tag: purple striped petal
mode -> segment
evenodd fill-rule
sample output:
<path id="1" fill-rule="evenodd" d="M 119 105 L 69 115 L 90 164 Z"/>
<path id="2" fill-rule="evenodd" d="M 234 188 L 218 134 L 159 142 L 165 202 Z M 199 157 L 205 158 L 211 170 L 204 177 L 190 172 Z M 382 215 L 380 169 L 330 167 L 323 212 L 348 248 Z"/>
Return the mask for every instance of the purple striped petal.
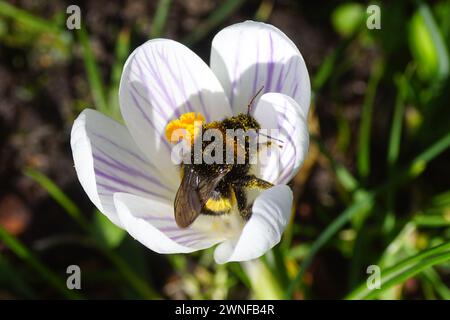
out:
<path id="1" fill-rule="evenodd" d="M 229 99 L 234 114 L 244 111 L 251 99 L 262 86 L 264 86 L 264 93 L 271 92 L 279 92 L 292 97 L 298 104 L 304 115 L 308 113 L 311 92 L 308 72 L 304 61 L 297 47 L 283 32 L 273 26 L 259 22 L 248 21 L 225 28 L 213 38 L 210 67 L 219 79 Z"/>
<path id="2" fill-rule="evenodd" d="M 171 146 L 165 138 L 165 129 L 169 121 L 173 120 L 185 112 L 201 112 L 205 117 L 207 121 L 219 120 L 232 114 L 225 94 L 217 78 L 205 63 L 189 49 L 183 45 L 172 40 L 156 39 L 147 42 L 135 50 L 128 59 L 125 65 L 121 80 L 119 96 L 122 114 L 127 126 L 139 147 L 155 166 L 170 178 L 178 175 L 176 166 L 171 160 Z"/>
<path id="3" fill-rule="evenodd" d="M 186 253 L 207 248 L 224 240 L 224 238 L 216 236 L 214 233 L 202 230 L 195 223 L 189 227 L 182 229 L 177 226 L 173 216 L 173 206 L 157 197 L 146 197 L 146 198 L 124 193 L 116 193 L 114 196 L 114 202 L 120 219 L 125 229 L 137 240 L 153 251 L 160 253 Z"/>
<path id="4" fill-rule="evenodd" d="M 274 141 L 282 147 L 280 148 L 275 146 L 269 151 L 274 151 L 258 163 L 258 170 L 262 178 L 275 184 L 286 184 L 295 176 L 302 164 L 307 154 L 309 143 L 309 137 L 306 117 L 299 112 L 298 104 L 291 98 L 285 95 L 277 93 L 268 93 L 263 95 L 256 106 L 253 110 L 253 115 L 264 129 L 275 129 L 273 132 L 269 130 L 269 135 L 280 141 Z"/>
<path id="5" fill-rule="evenodd" d="M 113 201 L 113 194 L 119 192 L 126 192 L 142 196 L 157 196 L 171 204 L 173 200 L 176 189 L 165 181 L 162 175 L 158 170 L 139 150 L 128 131 L 125 127 L 96 111 L 89 109 L 85 109 L 74 122 L 71 134 L 71 144 L 76 171 L 81 184 L 91 200 L 97 207 L 103 213 L 116 224 L 121 226 Z"/>

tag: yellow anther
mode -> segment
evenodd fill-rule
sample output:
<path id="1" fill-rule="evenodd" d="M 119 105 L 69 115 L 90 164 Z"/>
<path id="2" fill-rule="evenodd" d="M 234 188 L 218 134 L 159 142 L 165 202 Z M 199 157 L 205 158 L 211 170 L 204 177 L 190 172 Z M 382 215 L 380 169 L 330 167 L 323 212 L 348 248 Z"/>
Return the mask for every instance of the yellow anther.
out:
<path id="1" fill-rule="evenodd" d="M 187 142 L 192 143 L 200 132 L 201 131 L 202 123 L 206 120 L 201 113 L 190 112 L 181 115 L 179 119 L 171 120 L 166 127 L 165 134 L 167 140 L 172 143 L 178 143 L 182 139 L 186 139 Z"/>

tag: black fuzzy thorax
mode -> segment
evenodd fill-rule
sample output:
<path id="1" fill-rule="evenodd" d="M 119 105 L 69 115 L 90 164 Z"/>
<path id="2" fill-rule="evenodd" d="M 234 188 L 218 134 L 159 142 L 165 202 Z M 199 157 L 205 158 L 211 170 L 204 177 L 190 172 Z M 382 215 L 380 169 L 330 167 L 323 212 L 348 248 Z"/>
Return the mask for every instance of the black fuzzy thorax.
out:
<path id="1" fill-rule="evenodd" d="M 217 174 L 225 169 L 231 169 L 219 183 L 213 193 L 211 197 L 229 197 L 235 186 L 239 184 L 243 177 L 247 176 L 250 170 L 249 143 L 246 138 L 244 147 L 245 151 L 245 160 L 243 164 L 237 164 L 237 153 L 235 148 L 234 157 L 234 164 L 223 163 L 225 164 L 207 164 L 203 162 L 195 165 L 195 155 L 194 148 L 192 148 L 191 157 L 191 164 L 188 168 L 193 168 L 199 175 L 205 178 L 217 175 Z M 218 129 L 222 134 L 225 137 L 227 129 L 248 131 L 252 129 L 256 131 L 260 129 L 260 126 L 256 119 L 249 115 L 241 113 L 241 114 L 219 121 L 212 122 L 204 125 L 202 127 L 203 132 L 212 128 Z M 202 141 L 202 151 L 213 141 Z M 226 159 L 226 154 L 227 150 L 224 138 L 223 155 L 223 159 Z M 236 148 L 236 144 L 239 143 L 236 137 L 231 142 Z M 197 139 L 203 139 L 200 135 Z"/>

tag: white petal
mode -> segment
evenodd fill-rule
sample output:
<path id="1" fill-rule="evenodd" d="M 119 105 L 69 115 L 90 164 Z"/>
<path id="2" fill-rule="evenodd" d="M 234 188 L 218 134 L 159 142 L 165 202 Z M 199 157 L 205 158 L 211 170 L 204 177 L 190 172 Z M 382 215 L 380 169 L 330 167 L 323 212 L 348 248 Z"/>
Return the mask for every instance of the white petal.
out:
<path id="1" fill-rule="evenodd" d="M 150 249 L 156 252 L 165 254 L 174 253 L 186 253 L 208 248 L 224 239 L 216 237 L 211 233 L 203 232 L 193 224 L 189 228 L 182 229 L 177 226 L 173 216 L 173 206 L 164 199 L 153 196 L 146 198 L 123 193 L 116 193 L 114 196 L 114 201 L 121 221 L 125 229 L 137 240 Z"/>
<path id="2" fill-rule="evenodd" d="M 88 196 L 98 209 L 117 225 L 121 226 L 114 205 L 112 196 L 116 192 L 127 192 L 145 196 L 156 195 L 169 199 L 173 199 L 175 190 L 166 185 L 157 170 L 145 157 L 137 147 L 127 129 L 122 125 L 92 109 L 85 109 L 74 122 L 71 134 L 71 145 L 75 167 L 79 180 Z"/>
<path id="3" fill-rule="evenodd" d="M 224 92 L 218 80 L 211 70 L 198 56 L 185 46 L 175 41 L 163 39 L 156 39 L 147 42 L 134 50 L 126 62 L 122 76 L 119 92 L 121 111 L 127 126 L 139 147 L 161 171 L 171 178 L 178 174 L 176 168 L 170 156 L 172 147 L 165 137 L 165 129 L 169 121 L 174 120 L 182 114 L 188 112 L 201 112 L 205 117 L 207 121 L 218 120 L 231 115 L 231 110 Z"/>
<path id="4" fill-rule="evenodd" d="M 227 27 L 220 32 L 213 38 L 210 66 L 219 79 L 229 99 L 234 114 L 244 111 L 248 103 L 260 88 L 264 86 L 264 92 L 279 92 L 294 98 L 302 109 L 303 114 L 307 114 L 309 108 L 311 91 L 308 72 L 304 61 L 297 47 L 283 32 L 271 25 L 259 22 L 248 21 Z"/>
<path id="5" fill-rule="evenodd" d="M 253 213 L 250 219 L 245 225 L 239 238 L 226 241 L 218 245 L 214 253 L 214 257 L 217 263 L 224 263 L 232 261 L 244 261 L 254 259 L 260 257 L 277 244 L 280 240 L 283 232 L 288 222 L 291 211 L 293 197 L 292 192 L 288 186 L 284 185 L 278 185 L 262 192 L 253 205 Z"/>
<path id="6" fill-rule="evenodd" d="M 268 134 L 281 142 L 276 141 L 282 148 L 274 146 L 271 149 L 272 154 L 268 157 L 269 161 L 259 161 L 259 173 L 260 177 L 275 184 L 285 184 L 293 178 L 301 166 L 307 154 L 309 143 L 309 137 L 306 116 L 299 111 L 298 104 L 291 98 L 285 95 L 278 93 L 268 93 L 263 95 L 256 106 L 253 110 L 253 115 L 260 124 L 262 128 L 270 129 Z M 260 153 L 264 156 L 264 151 Z"/>

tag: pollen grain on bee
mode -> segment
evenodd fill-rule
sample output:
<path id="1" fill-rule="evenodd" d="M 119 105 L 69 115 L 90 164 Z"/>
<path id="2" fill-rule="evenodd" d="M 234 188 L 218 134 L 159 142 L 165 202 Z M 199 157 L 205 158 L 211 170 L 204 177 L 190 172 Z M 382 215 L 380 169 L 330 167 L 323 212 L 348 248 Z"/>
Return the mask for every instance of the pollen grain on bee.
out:
<path id="1" fill-rule="evenodd" d="M 238 164 L 248 164 L 253 165 L 260 164 L 264 164 L 276 150 L 272 146 L 280 146 L 280 130 L 276 129 L 250 129 L 244 130 L 243 128 L 222 130 L 217 128 L 209 128 L 196 133 L 196 138 L 192 141 L 188 139 L 183 139 L 177 144 L 173 145 L 171 159 L 176 164 L 229 164 L 233 165 Z M 182 137 L 185 133 L 181 130 L 174 130 L 172 134 L 178 137 Z"/>

